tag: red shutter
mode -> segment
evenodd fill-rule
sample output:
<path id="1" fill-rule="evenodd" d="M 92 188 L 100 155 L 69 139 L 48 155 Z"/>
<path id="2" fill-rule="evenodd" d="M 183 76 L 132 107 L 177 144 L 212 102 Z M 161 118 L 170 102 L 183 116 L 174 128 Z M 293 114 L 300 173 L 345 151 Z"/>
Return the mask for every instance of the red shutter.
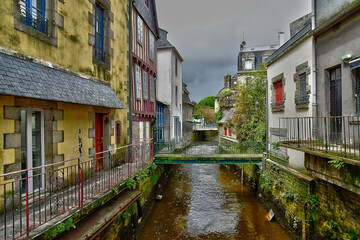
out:
<path id="1" fill-rule="evenodd" d="M 227 128 L 225 126 L 224 130 L 225 132 L 225 136 L 227 136 Z"/>
<path id="2" fill-rule="evenodd" d="M 229 129 L 229 136 L 233 135 L 232 134 L 231 129 Z"/>
<path id="3" fill-rule="evenodd" d="M 282 81 L 280 81 L 274 84 L 274 85 L 276 92 L 276 101 L 277 105 L 281 104 L 283 103 L 279 103 L 283 101 L 283 86 Z"/>

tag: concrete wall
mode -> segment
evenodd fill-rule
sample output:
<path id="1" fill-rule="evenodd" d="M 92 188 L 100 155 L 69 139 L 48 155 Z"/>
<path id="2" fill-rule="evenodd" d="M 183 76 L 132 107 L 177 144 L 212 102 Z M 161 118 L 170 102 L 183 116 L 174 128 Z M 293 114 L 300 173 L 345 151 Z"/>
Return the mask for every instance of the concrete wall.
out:
<path id="1" fill-rule="evenodd" d="M 316 26 L 318 26 L 325 22 L 328 18 L 329 19 L 337 13 L 342 10 L 343 7 L 352 2 L 355 2 L 352 0 L 315 0 L 315 6 L 316 22 Z"/>
<path id="2" fill-rule="evenodd" d="M 279 118 L 290 117 L 301 117 L 312 116 L 313 87 L 312 84 L 312 39 L 309 37 L 300 43 L 293 49 L 278 59 L 267 68 L 269 94 L 268 101 L 270 103 L 274 101 L 274 91 L 272 79 L 278 75 L 283 74 L 284 79 L 283 83 L 285 83 L 283 86 L 284 95 L 283 96 L 285 101 L 283 111 L 273 111 L 270 104 L 269 109 L 269 142 L 271 143 L 279 140 L 279 136 L 274 134 L 279 127 Z M 310 73 L 307 80 L 310 90 L 309 96 L 310 94 L 309 102 L 304 109 L 298 109 L 295 103 L 296 82 L 294 80 L 294 75 L 297 72 L 296 67 L 306 62 L 310 69 Z M 288 151 L 284 150 L 285 155 L 284 157 L 289 159 L 289 165 L 295 168 L 304 168 L 304 154 L 300 154 L 296 151 Z M 270 144 L 270 149 L 273 147 Z"/>
<path id="3" fill-rule="evenodd" d="M 356 115 L 356 99 L 354 95 L 354 92 L 356 85 L 353 81 L 352 73 L 347 62 L 343 62 L 341 58 L 345 55 L 350 54 L 355 58 L 360 56 L 360 47 L 359 43 L 360 35 L 360 14 L 354 14 L 356 15 L 344 21 L 337 27 L 329 30 L 317 37 L 316 41 L 317 65 L 317 74 L 318 116 L 330 116 L 330 81 L 328 75 L 328 69 L 341 65 L 342 89 L 342 116 L 351 115 Z"/>

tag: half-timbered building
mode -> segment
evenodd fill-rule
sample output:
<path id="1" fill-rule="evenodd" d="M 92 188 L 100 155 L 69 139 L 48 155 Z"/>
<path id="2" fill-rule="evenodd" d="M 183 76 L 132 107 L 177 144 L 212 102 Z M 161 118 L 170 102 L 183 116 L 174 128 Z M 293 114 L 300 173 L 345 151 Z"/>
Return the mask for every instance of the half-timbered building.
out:
<path id="1" fill-rule="evenodd" d="M 153 128 L 151 122 L 155 119 L 156 114 L 155 82 L 157 77 L 156 56 L 156 43 L 158 38 L 159 32 L 156 9 L 156 5 L 154 0 L 144 0 L 140 1 L 134 1 L 132 7 L 132 36 L 131 40 L 132 48 L 132 108 L 133 134 L 133 141 L 152 138 L 153 134 Z"/>

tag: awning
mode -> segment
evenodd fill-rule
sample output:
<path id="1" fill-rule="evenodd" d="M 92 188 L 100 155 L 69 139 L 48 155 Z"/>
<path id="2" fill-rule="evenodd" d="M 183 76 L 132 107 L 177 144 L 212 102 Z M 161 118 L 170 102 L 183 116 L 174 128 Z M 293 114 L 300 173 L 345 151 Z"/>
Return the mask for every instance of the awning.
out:
<path id="1" fill-rule="evenodd" d="M 352 69 L 360 67 L 360 58 L 357 58 L 357 59 L 350 61 L 349 65 L 350 63 L 350 69 Z"/>
<path id="2" fill-rule="evenodd" d="M 0 94 L 18 96 L 31 98 L 72 103 L 121 109 L 125 109 L 125 107 L 109 84 L 98 81 L 94 79 L 81 77 L 75 74 L 45 66 L 9 55 L 0 53 Z"/>

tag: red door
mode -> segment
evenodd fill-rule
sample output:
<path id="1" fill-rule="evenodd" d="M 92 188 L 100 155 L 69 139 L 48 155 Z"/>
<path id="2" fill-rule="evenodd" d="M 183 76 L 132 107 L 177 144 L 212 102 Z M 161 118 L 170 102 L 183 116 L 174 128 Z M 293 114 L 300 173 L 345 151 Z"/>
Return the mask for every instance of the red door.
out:
<path id="1" fill-rule="evenodd" d="M 96 170 L 100 170 L 103 169 L 103 154 L 100 152 L 103 152 L 103 114 L 99 113 L 96 113 L 95 116 L 95 147 L 96 153 L 100 153 L 101 154 L 96 154 Z"/>

